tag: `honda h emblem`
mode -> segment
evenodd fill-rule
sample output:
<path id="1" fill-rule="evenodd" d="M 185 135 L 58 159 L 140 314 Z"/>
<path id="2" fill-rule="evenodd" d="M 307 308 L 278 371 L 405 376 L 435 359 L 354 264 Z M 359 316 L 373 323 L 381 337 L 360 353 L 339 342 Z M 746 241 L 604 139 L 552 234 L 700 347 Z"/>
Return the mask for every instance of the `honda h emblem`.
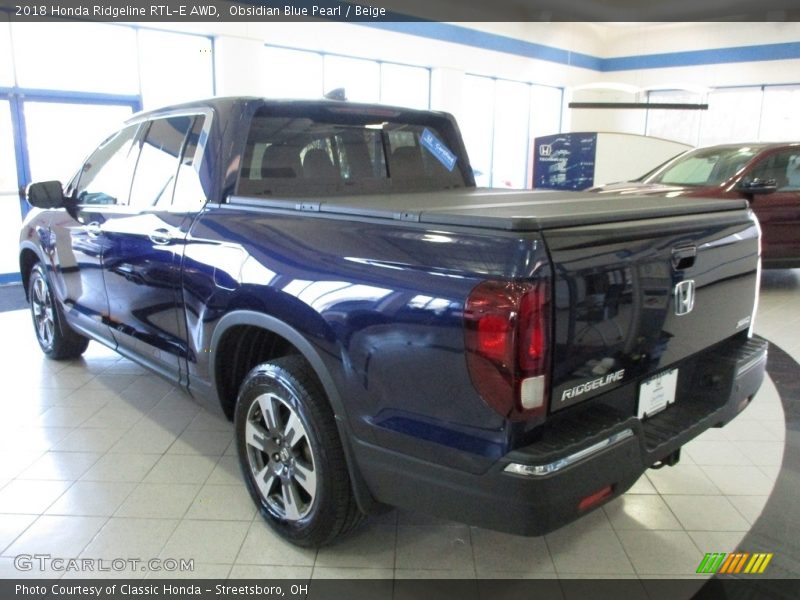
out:
<path id="1" fill-rule="evenodd" d="M 687 314 L 693 310 L 695 298 L 695 284 L 694 280 L 684 280 L 676 285 L 674 291 L 675 309 L 675 314 L 679 316 Z"/>
<path id="2" fill-rule="evenodd" d="M 547 157 L 551 156 L 552 152 L 552 146 L 549 144 L 541 144 L 539 147 L 539 155 L 543 157 Z"/>

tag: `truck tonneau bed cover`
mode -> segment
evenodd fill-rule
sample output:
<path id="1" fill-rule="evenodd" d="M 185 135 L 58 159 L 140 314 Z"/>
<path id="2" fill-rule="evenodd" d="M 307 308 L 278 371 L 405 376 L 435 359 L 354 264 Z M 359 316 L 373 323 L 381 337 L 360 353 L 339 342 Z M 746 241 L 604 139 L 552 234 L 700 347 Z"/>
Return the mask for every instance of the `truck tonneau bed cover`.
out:
<path id="1" fill-rule="evenodd" d="M 534 231 L 574 226 L 746 209 L 746 200 L 724 200 L 712 199 L 598 195 L 593 193 L 472 188 L 446 191 L 330 197 L 323 200 L 312 198 L 274 198 L 231 196 L 228 204 L 242 206 L 287 209 L 335 215 L 380 218 L 442 225 L 476 227 L 512 231 Z"/>

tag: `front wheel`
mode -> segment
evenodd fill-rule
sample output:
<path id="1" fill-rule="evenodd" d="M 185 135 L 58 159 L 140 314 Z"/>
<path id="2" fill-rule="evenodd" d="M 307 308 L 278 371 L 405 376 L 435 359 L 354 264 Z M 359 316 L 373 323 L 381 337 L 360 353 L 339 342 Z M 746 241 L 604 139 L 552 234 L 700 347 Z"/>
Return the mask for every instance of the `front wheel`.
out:
<path id="1" fill-rule="evenodd" d="M 300 546 L 317 547 L 331 542 L 357 525 L 362 517 L 354 499 L 344 455 L 335 422 L 333 412 L 310 365 L 301 356 L 288 356 L 257 366 L 246 377 L 240 389 L 235 416 L 238 455 L 246 484 L 263 517 L 281 536 Z"/>
<path id="2" fill-rule="evenodd" d="M 39 262 L 33 266 L 30 274 L 28 290 L 32 318 L 37 340 L 44 354 L 53 359 L 59 360 L 77 358 L 86 350 L 89 340 L 72 330 L 65 320 L 57 305 L 52 293 L 47 276 Z"/>

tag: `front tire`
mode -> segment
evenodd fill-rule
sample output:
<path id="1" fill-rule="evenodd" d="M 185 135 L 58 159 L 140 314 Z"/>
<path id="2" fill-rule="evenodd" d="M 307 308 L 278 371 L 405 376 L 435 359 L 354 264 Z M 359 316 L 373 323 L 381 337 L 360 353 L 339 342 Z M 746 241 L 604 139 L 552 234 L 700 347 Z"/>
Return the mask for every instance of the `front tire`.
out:
<path id="1" fill-rule="evenodd" d="M 38 343 L 47 357 L 56 360 L 72 359 L 80 356 L 87 348 L 89 340 L 72 330 L 65 320 L 54 297 L 46 274 L 40 262 L 36 263 L 31 270 L 28 287 L 28 297 L 30 301 L 31 314 Z"/>
<path id="2" fill-rule="evenodd" d="M 240 464 L 248 490 L 268 524 L 284 538 L 299 546 L 314 547 L 325 545 L 354 528 L 364 515 L 358 510 L 352 491 L 348 472 L 332 409 L 310 365 L 301 356 L 287 356 L 255 367 L 246 377 L 240 389 L 235 416 L 237 446 Z"/>

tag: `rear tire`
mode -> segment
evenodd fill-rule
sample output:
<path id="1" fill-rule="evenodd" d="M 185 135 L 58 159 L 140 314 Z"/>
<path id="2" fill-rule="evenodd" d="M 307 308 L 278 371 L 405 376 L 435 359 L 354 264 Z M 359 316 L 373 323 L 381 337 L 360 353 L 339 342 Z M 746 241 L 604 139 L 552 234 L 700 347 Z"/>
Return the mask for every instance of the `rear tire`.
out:
<path id="1" fill-rule="evenodd" d="M 363 518 L 354 498 L 344 454 L 331 407 L 310 365 L 301 356 L 287 356 L 255 367 L 246 377 L 240 388 L 235 415 L 236 440 L 240 464 L 248 490 L 266 521 L 281 536 L 298 546 L 317 547 L 330 543 L 354 528 Z"/>
<path id="2" fill-rule="evenodd" d="M 41 264 L 37 262 L 31 269 L 28 288 L 28 297 L 30 301 L 31 313 L 37 340 L 44 354 L 49 358 L 56 360 L 61 360 L 77 358 L 86 350 L 89 340 L 72 329 L 66 321 L 52 292 L 49 280 Z"/>

